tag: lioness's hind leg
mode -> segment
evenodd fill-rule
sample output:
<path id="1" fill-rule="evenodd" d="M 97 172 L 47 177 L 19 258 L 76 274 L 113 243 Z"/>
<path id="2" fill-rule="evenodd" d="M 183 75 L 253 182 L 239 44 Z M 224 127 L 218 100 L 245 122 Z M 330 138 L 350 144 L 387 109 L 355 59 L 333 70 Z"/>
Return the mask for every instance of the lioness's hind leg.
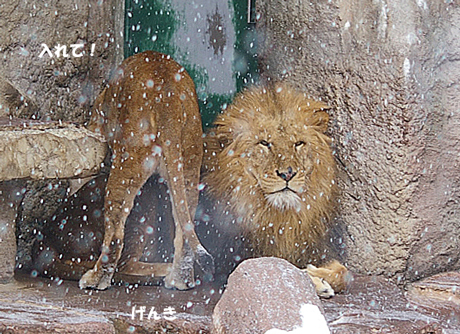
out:
<path id="1" fill-rule="evenodd" d="M 170 288 L 185 289 L 194 287 L 194 262 L 196 261 L 203 271 L 205 275 L 205 280 L 211 280 L 214 274 L 214 262 L 213 258 L 201 244 L 195 232 L 194 220 L 193 220 L 199 196 L 198 190 L 199 172 L 198 167 L 196 170 L 197 177 L 192 181 L 189 179 L 185 179 L 184 174 L 190 171 L 191 167 L 183 167 L 185 171 L 185 173 L 168 178 L 168 185 L 170 189 L 173 215 L 175 224 L 174 253 L 174 257 L 172 270 L 165 279 L 165 287 Z M 189 166 L 194 165 L 194 163 L 186 160 L 185 166 Z"/>
<path id="2" fill-rule="evenodd" d="M 114 274 L 123 249 L 124 229 L 126 220 L 133 206 L 135 197 L 142 186 L 153 173 L 158 165 L 158 158 L 152 157 L 148 149 L 138 150 L 131 152 L 128 147 L 117 141 L 113 147 L 114 157 L 112 163 L 112 167 L 106 187 L 106 194 L 104 202 L 104 238 L 101 253 L 94 267 L 83 275 L 79 282 L 80 288 L 91 288 L 103 290 L 109 287 Z M 121 156 L 120 152 L 124 152 L 125 156 L 141 157 L 138 159 L 128 159 L 124 160 Z M 141 164 L 143 168 L 137 168 Z"/>
<path id="3" fill-rule="evenodd" d="M 184 167 L 184 177 L 187 201 L 190 214 L 192 219 L 194 218 L 199 199 L 199 192 L 200 172 L 202 161 L 202 146 L 197 148 L 197 145 L 202 145 L 202 140 L 200 131 L 195 133 L 189 134 L 182 144 L 184 147 L 183 154 L 183 158 L 185 162 Z M 199 240 L 197 236 L 194 228 L 191 230 L 185 231 L 186 237 L 192 248 L 195 254 L 195 260 L 205 275 L 204 279 L 208 281 L 212 280 L 215 272 L 214 259 L 204 247 Z M 191 125 L 192 128 L 197 127 L 201 127 L 201 121 L 190 117 L 189 122 L 194 122 L 198 124 Z M 196 138 L 189 138 L 192 136 Z"/>
<path id="4" fill-rule="evenodd" d="M 186 289 L 194 286 L 194 265 L 195 261 L 207 271 L 212 271 L 208 268 L 213 267 L 212 257 L 204 248 L 199 241 L 195 232 L 194 216 L 199 197 L 198 184 L 203 153 L 201 116 L 199 110 L 193 82 L 187 74 L 173 85 L 169 87 L 170 91 L 165 91 L 162 98 L 164 105 L 159 105 L 157 111 L 161 115 L 176 113 L 177 117 L 171 120 L 161 116 L 158 120 L 158 126 L 162 133 L 163 165 L 160 166 L 160 174 L 166 179 L 170 193 L 170 197 L 175 226 L 174 251 L 173 267 L 170 273 L 165 277 L 165 286 L 169 288 Z M 178 132 L 177 123 L 181 124 Z M 181 97 L 175 99 L 175 95 Z"/>

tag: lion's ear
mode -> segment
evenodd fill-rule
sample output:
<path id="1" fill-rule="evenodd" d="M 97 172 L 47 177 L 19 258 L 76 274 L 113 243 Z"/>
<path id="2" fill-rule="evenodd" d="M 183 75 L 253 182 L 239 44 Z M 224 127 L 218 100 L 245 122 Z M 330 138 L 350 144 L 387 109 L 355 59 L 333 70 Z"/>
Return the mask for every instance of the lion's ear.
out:
<path id="1" fill-rule="evenodd" d="M 329 116 L 327 112 L 325 111 L 331 109 L 331 107 L 321 102 L 316 101 L 314 102 L 310 102 L 310 109 L 312 112 L 311 117 L 308 121 L 308 125 L 317 127 L 321 132 L 326 132 L 327 130 L 329 120 Z"/>
<path id="2" fill-rule="evenodd" d="M 226 147 L 231 143 L 231 139 L 230 138 L 227 134 L 222 134 L 222 133 L 218 135 L 217 138 L 221 148 L 225 148 Z"/>
<path id="3" fill-rule="evenodd" d="M 220 149 L 222 149 L 230 144 L 232 136 L 231 131 L 226 125 L 217 124 L 214 130 L 213 136 L 216 143 L 218 143 Z"/>

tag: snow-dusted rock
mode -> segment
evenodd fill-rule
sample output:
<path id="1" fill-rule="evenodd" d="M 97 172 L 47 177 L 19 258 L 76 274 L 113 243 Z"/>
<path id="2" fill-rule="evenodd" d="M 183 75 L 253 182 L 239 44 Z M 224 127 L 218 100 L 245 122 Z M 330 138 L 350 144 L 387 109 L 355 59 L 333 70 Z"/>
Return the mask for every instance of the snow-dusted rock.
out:
<path id="1" fill-rule="evenodd" d="M 310 331 L 314 325 L 317 330 L 310 333 L 328 334 L 329 330 L 323 314 L 324 312 L 320 301 L 316 294 L 315 289 L 309 277 L 297 268 L 285 260 L 276 258 L 259 258 L 247 260 L 241 263 L 229 277 L 227 288 L 214 310 L 213 316 L 214 334 L 275 334 L 288 333 L 293 334 L 304 333 L 307 325 Z"/>

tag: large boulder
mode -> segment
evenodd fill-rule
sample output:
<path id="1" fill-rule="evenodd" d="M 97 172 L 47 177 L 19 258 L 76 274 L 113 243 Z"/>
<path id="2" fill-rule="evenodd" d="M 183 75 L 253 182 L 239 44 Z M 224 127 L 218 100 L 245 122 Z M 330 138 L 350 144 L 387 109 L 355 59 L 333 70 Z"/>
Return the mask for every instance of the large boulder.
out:
<path id="1" fill-rule="evenodd" d="M 338 212 L 344 230 L 342 238 L 348 265 L 353 270 L 364 273 L 399 275 L 412 280 L 448 269 L 460 268 L 460 222 L 456 214 L 460 209 L 460 171 L 459 166 L 460 146 L 459 142 L 460 68 L 458 64 L 460 53 L 460 6 L 458 2 L 441 0 L 419 1 L 332 0 L 326 1 L 262 0 L 257 2 L 260 16 L 258 31 L 264 37 L 260 43 L 260 59 L 263 80 L 286 80 L 320 98 L 332 106 L 331 131 L 341 175 L 339 179 L 343 191 Z"/>
<path id="2" fill-rule="evenodd" d="M 313 284 L 308 276 L 300 270 L 285 260 L 276 258 L 260 258 L 243 261 L 230 276 L 226 290 L 214 309 L 213 318 L 214 334 L 246 334 L 284 333 L 293 331 L 301 333 L 305 326 L 311 330 L 315 329 L 317 334 L 329 333 L 320 300 L 316 294 Z"/>

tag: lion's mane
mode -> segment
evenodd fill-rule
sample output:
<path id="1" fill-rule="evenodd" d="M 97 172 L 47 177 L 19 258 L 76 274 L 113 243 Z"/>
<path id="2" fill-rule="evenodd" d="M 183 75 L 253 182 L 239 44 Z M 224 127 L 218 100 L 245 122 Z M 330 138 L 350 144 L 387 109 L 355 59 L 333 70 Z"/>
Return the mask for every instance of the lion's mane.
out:
<path id="1" fill-rule="evenodd" d="M 301 267 L 309 263 L 321 262 L 324 258 L 327 245 L 325 238 L 333 206 L 332 202 L 336 189 L 334 180 L 335 174 L 335 163 L 331 148 L 331 139 L 325 134 L 329 118 L 325 110 L 329 108 L 324 103 L 309 99 L 306 95 L 285 84 L 275 84 L 269 87 L 253 87 L 238 95 L 230 105 L 219 115 L 214 123 L 215 127 L 209 132 L 205 140 L 204 180 L 212 197 L 225 205 L 253 248 L 255 255 L 281 257 Z M 298 191 L 282 190 L 284 179 L 280 178 L 281 171 L 292 171 L 293 179 L 290 183 L 298 182 L 292 187 Z"/>

